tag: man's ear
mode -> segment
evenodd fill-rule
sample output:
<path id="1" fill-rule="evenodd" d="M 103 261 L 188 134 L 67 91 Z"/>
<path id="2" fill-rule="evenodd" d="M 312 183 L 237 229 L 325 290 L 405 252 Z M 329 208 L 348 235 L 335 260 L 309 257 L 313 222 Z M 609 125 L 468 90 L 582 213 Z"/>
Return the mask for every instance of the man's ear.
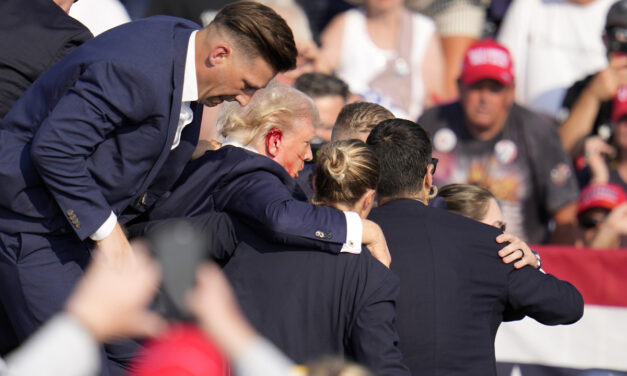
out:
<path id="1" fill-rule="evenodd" d="M 224 62 L 232 53 L 231 48 L 227 45 L 223 44 L 219 44 L 214 46 L 209 55 L 208 60 L 209 64 L 212 66 L 218 65 Z"/>
<path id="2" fill-rule="evenodd" d="M 276 157 L 281 147 L 282 135 L 282 131 L 276 128 L 271 129 L 266 136 L 266 149 L 268 154 L 272 157 Z"/>
<path id="3" fill-rule="evenodd" d="M 431 186 L 433 185 L 433 174 L 432 174 L 434 166 L 430 163 L 427 167 L 427 172 L 424 177 L 423 182 L 423 188 L 426 195 L 428 196 L 431 190 Z"/>

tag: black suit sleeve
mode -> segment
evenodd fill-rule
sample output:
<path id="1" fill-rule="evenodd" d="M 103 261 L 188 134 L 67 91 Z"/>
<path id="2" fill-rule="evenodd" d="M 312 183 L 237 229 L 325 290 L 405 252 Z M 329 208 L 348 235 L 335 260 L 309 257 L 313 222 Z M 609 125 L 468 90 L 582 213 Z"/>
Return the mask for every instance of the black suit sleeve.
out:
<path id="1" fill-rule="evenodd" d="M 582 296 L 573 285 L 565 281 L 560 280 L 549 274 L 545 274 L 529 266 L 527 266 L 519 270 L 512 270 L 508 277 L 508 300 L 507 305 L 508 309 L 504 317 L 510 320 L 520 318 L 524 315 L 530 316 L 539 322 L 546 325 L 569 324 L 576 322 L 582 317 L 584 304 Z"/>
<path id="2" fill-rule="evenodd" d="M 352 355 L 356 361 L 369 367 L 378 375 L 410 375 L 409 370 L 402 360 L 402 355 L 398 346 L 399 337 L 395 325 L 396 314 L 395 307 L 395 300 L 399 293 L 400 282 L 397 276 L 388 271 L 383 271 L 387 275 L 378 286 L 365 300 L 364 305 L 360 307 L 359 311 L 350 331 L 348 348 L 352 350 Z M 377 265 L 384 269 L 382 265 Z"/>
<path id="3" fill-rule="evenodd" d="M 223 265 L 229 260 L 237 247 L 238 241 L 231 219 L 226 213 L 211 212 L 201 216 L 190 218 L 175 218 L 141 223 L 133 225 L 127 229 L 129 238 L 144 237 L 150 240 L 156 238 L 161 234 L 170 230 L 178 224 L 182 223 L 186 226 L 198 236 L 206 251 L 203 258 L 211 259 Z"/>

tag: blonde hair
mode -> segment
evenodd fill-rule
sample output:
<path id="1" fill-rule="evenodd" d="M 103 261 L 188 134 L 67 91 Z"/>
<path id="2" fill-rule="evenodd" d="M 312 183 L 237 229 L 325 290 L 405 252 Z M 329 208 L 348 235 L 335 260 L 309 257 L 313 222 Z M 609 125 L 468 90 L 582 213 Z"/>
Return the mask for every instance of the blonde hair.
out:
<path id="1" fill-rule="evenodd" d="M 334 141 L 323 146 L 318 156 L 318 160 L 314 170 L 314 202 L 318 204 L 331 205 L 335 203 L 341 203 L 353 205 L 363 196 L 367 189 L 376 190 L 380 174 L 380 166 L 375 154 L 366 144 L 358 140 L 348 140 L 344 141 Z"/>
<path id="2" fill-rule="evenodd" d="M 339 113 L 333 128 L 332 135 L 332 140 L 338 140 L 355 138 L 359 138 L 359 133 L 369 133 L 376 125 L 385 120 L 394 119 L 394 114 L 379 104 L 367 102 L 357 102 L 345 105 Z"/>
<path id="3" fill-rule="evenodd" d="M 305 94 L 291 87 L 279 83 L 273 82 L 265 88 L 257 91 L 245 107 L 236 102 L 230 102 L 223 105 L 217 120 L 217 125 L 221 136 L 227 139 L 234 140 L 244 145 L 258 146 L 268 132 L 275 128 L 283 132 L 292 130 L 293 120 L 300 118 L 311 118 L 314 125 L 318 123 L 318 114 L 314 102 Z"/>
<path id="4" fill-rule="evenodd" d="M 484 188 L 470 184 L 449 184 L 444 186 L 439 190 L 438 195 L 445 200 L 447 209 L 452 212 L 480 221 L 484 219 L 488 211 L 490 200 L 495 198 L 490 191 Z"/>

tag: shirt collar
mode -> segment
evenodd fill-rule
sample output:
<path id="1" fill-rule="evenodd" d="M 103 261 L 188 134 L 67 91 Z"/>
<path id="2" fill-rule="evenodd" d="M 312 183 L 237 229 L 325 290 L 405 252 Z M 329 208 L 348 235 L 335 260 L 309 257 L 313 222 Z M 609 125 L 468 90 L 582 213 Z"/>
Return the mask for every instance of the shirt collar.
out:
<path id="1" fill-rule="evenodd" d="M 195 37 L 197 33 L 197 30 L 192 32 L 189 39 L 187 53 L 185 63 L 184 79 L 182 93 L 182 102 L 190 102 L 198 100 L 198 91 L 195 60 Z"/>
<path id="2" fill-rule="evenodd" d="M 222 144 L 222 146 L 233 146 L 245 149 L 254 153 L 259 154 L 259 153 L 256 149 L 249 145 L 244 145 L 238 141 L 231 138 L 226 138 Z"/>

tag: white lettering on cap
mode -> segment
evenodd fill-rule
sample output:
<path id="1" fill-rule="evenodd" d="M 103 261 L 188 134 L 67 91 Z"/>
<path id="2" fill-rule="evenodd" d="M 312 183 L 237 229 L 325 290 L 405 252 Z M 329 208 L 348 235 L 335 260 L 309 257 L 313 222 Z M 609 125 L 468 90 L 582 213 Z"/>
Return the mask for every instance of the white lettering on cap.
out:
<path id="1" fill-rule="evenodd" d="M 478 48 L 468 52 L 468 56 L 470 64 L 474 66 L 479 65 L 483 65 L 487 64 L 505 68 L 509 67 L 510 60 L 508 54 L 504 51 L 500 49 L 494 48 Z"/>

